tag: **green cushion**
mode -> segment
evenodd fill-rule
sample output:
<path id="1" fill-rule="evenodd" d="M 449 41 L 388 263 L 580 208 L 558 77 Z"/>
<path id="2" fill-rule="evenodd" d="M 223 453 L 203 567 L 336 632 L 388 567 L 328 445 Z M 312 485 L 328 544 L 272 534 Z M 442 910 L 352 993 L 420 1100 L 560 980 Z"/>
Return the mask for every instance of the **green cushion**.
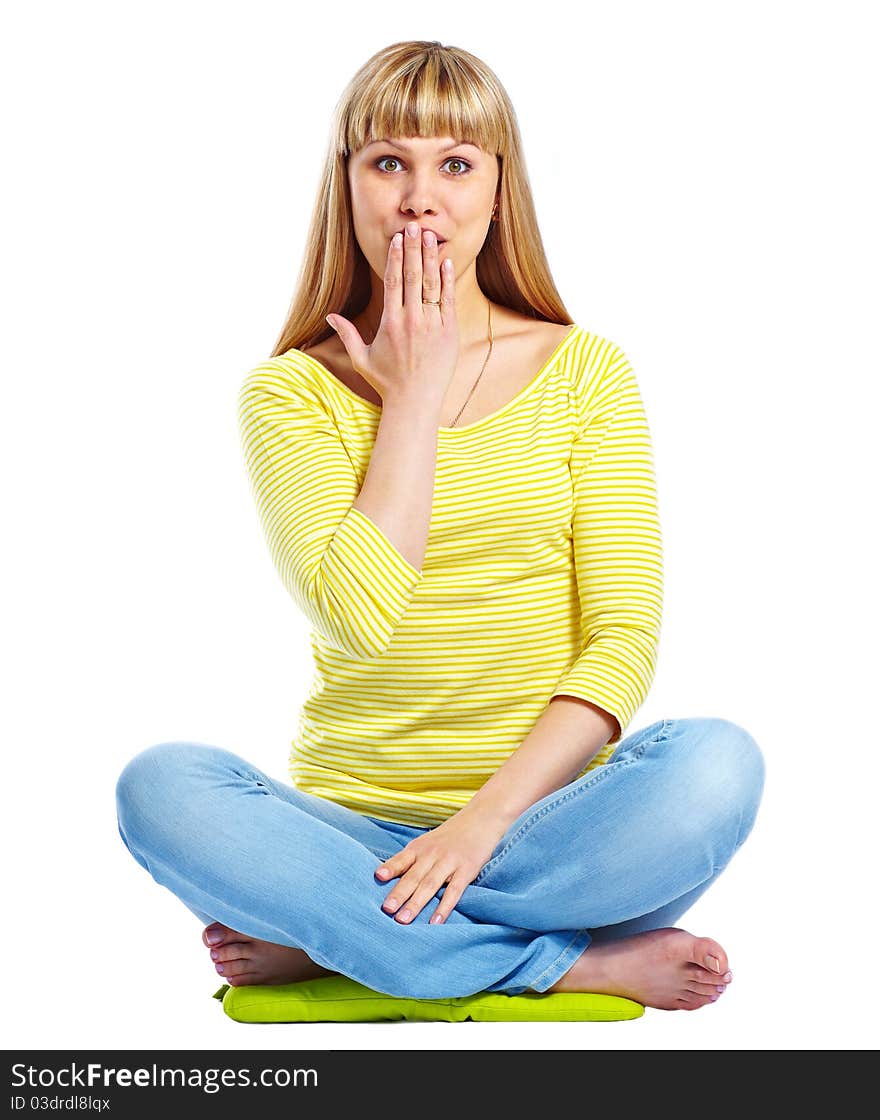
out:
<path id="1" fill-rule="evenodd" d="M 394 1020 L 423 1021 L 603 1021 L 633 1019 L 644 1015 L 644 1006 L 627 998 L 603 994 L 563 992 L 549 993 L 527 992 L 517 995 L 483 992 L 467 996 L 441 999 L 416 999 L 387 995 L 368 988 L 340 973 L 284 985 L 223 985 L 213 996 L 221 1002 L 225 1013 L 238 1022 L 352 1022 Z"/>

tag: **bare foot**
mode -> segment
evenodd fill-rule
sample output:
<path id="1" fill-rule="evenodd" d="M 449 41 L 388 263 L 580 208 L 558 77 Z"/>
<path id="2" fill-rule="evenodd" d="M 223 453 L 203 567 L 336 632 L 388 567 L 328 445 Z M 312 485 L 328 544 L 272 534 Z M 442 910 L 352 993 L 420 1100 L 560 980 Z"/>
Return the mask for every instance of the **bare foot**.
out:
<path id="1" fill-rule="evenodd" d="M 249 937 L 215 921 L 204 929 L 202 937 L 217 971 L 230 986 L 285 984 L 335 974 L 314 962 L 302 949 L 277 944 Z"/>
<path id="2" fill-rule="evenodd" d="M 651 1007 L 670 1010 L 694 1010 L 718 999 L 732 978 L 725 952 L 717 942 L 709 938 L 697 937 L 682 929 L 668 927 L 605 942 L 593 942 L 549 991 L 554 992 L 591 992 L 622 996 Z"/>

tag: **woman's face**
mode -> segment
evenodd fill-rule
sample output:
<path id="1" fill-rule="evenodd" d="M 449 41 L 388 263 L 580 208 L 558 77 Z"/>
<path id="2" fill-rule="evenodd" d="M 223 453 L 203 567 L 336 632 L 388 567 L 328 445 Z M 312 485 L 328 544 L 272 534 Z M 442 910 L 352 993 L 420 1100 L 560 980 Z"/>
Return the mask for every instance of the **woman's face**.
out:
<path id="1" fill-rule="evenodd" d="M 413 137 L 374 141 L 349 156 L 348 167 L 355 238 L 380 282 L 384 277 L 391 238 L 413 220 L 423 229 L 432 229 L 438 237 L 440 263 L 449 255 L 454 260 L 456 283 L 474 262 L 485 241 L 496 196 L 499 169 L 497 157 L 470 143 L 457 144 L 452 137 L 440 138 Z"/>

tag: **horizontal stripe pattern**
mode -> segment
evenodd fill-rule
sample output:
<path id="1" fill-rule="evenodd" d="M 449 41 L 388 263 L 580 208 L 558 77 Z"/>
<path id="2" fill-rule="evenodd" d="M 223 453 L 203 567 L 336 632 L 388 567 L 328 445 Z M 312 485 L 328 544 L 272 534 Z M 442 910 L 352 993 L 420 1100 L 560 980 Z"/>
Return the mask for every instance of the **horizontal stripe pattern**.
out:
<path id="1" fill-rule="evenodd" d="M 662 611 L 662 550 L 650 436 L 636 378 L 624 353 L 615 344 L 575 325 L 531 383 L 502 409 L 464 428 L 440 428 L 430 531 L 422 571 L 412 566 L 369 518 L 352 505 L 363 483 L 382 412 L 347 388 L 316 360 L 296 349 L 262 363 L 246 375 L 239 396 L 239 420 L 245 464 L 269 551 L 280 578 L 310 623 L 314 676 L 291 746 L 289 772 L 297 787 L 371 816 L 432 828 L 459 810 L 520 744 L 554 695 L 580 696 L 615 716 L 621 728 L 581 773 L 605 763 L 647 694 L 654 674 Z"/>

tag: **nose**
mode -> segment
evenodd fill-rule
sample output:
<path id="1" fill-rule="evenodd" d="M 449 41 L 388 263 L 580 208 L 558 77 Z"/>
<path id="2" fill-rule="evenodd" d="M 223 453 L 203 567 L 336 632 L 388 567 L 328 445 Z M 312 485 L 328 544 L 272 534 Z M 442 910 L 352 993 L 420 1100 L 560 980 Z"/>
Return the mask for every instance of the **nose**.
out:
<path id="1" fill-rule="evenodd" d="M 425 229 L 430 229 L 434 228 L 430 219 L 436 216 L 437 210 L 429 205 L 421 206 L 409 203 L 402 207 L 401 211 L 402 225 L 409 221 L 417 221 L 420 226 Z"/>
<path id="2" fill-rule="evenodd" d="M 430 172 L 426 170 L 414 172 L 410 185 L 405 197 L 401 201 L 401 212 L 406 214 L 411 218 L 418 219 L 423 215 L 437 215 L 436 183 L 429 182 Z"/>

